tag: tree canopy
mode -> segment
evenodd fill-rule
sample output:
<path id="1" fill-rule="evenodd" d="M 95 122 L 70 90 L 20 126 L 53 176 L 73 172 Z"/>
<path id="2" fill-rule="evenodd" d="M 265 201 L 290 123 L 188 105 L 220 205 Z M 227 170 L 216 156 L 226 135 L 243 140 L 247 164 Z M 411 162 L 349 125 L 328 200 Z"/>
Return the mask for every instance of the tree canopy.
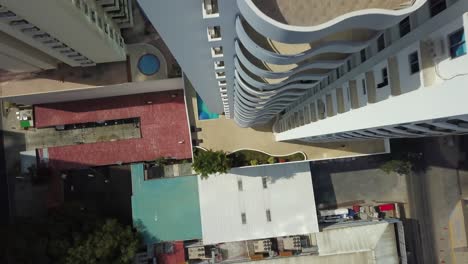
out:
<path id="1" fill-rule="evenodd" d="M 208 177 L 208 175 L 218 173 L 225 173 L 229 170 L 231 166 L 231 162 L 225 152 L 221 151 L 214 151 L 210 149 L 205 151 L 203 150 L 198 150 L 195 152 L 194 161 L 192 165 L 193 169 L 199 174 L 203 177 Z"/>

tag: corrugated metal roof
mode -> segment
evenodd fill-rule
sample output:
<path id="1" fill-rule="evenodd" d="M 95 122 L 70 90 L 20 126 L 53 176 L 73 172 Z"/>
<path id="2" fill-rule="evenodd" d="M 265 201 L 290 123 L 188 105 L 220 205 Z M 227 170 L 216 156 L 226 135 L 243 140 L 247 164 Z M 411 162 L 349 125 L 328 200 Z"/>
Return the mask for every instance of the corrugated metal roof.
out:
<path id="1" fill-rule="evenodd" d="M 318 227 L 314 196 L 309 163 L 293 163 L 287 164 L 232 169 L 228 174 L 215 175 L 203 180 L 199 178 L 199 190 L 203 237 L 203 243 L 210 244 L 290 235 L 305 234 L 318 232 Z M 271 221 L 267 220 L 266 210 L 270 211 Z M 242 214 L 245 214 L 245 224 L 242 223 Z M 264 187 L 263 178 L 265 178 L 266 189 Z"/>
<path id="2" fill-rule="evenodd" d="M 367 251 L 372 251 L 376 246 L 389 224 L 386 222 L 378 222 L 380 223 L 360 226 L 344 227 L 334 229 L 330 229 L 316 234 L 318 248 L 319 248 L 319 255 L 329 255 Z"/>

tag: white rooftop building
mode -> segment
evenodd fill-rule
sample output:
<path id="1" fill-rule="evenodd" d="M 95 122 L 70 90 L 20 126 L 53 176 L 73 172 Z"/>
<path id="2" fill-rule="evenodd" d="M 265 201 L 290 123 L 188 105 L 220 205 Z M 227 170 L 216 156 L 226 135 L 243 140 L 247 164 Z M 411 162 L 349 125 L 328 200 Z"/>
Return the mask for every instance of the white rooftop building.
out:
<path id="1" fill-rule="evenodd" d="M 207 179 L 199 178 L 198 182 L 203 240 L 203 244 L 209 244 L 295 235 L 307 234 L 319 232 L 311 174 L 308 163 L 293 163 L 287 164 L 232 169 L 229 173 L 211 176 Z"/>

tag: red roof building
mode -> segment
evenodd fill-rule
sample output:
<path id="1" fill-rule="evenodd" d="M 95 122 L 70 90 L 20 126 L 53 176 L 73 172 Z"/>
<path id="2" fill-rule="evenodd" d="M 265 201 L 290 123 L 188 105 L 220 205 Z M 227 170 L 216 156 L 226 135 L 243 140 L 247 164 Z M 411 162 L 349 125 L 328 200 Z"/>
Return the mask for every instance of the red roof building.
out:
<path id="1" fill-rule="evenodd" d="M 51 127 L 60 125 L 123 119 L 130 118 L 140 118 L 141 138 L 65 146 L 55 147 L 50 147 L 39 152 L 42 158 L 47 158 L 52 166 L 59 169 L 66 169 L 99 166 L 121 163 L 125 163 L 154 160 L 161 157 L 169 157 L 179 159 L 191 158 L 191 147 L 189 127 L 186 112 L 183 90 L 174 90 L 174 91 L 151 93 L 78 101 L 38 105 L 34 107 L 35 125 L 38 128 Z"/>

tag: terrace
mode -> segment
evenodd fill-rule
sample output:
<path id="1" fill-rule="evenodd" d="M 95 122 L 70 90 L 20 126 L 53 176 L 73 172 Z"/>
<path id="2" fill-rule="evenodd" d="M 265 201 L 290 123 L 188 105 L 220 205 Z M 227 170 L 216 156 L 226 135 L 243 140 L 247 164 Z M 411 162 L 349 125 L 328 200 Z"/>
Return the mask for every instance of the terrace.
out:
<path id="1" fill-rule="evenodd" d="M 285 156 L 299 151 L 304 152 L 308 160 L 313 160 L 326 159 L 384 153 L 388 151 L 384 140 L 355 141 L 336 143 L 308 144 L 301 142 L 277 142 L 274 138 L 274 134 L 271 129 L 271 123 L 263 127 L 245 128 L 241 128 L 232 120 L 226 119 L 224 115 L 220 115 L 216 118 L 202 120 L 199 116 L 199 105 L 196 93 L 188 79 L 184 77 L 184 82 L 187 108 L 190 125 L 195 129 L 192 133 L 192 138 L 195 144 L 207 149 L 220 150 L 227 152 L 234 152 L 243 149 L 250 149 L 265 152 L 277 156 Z"/>

